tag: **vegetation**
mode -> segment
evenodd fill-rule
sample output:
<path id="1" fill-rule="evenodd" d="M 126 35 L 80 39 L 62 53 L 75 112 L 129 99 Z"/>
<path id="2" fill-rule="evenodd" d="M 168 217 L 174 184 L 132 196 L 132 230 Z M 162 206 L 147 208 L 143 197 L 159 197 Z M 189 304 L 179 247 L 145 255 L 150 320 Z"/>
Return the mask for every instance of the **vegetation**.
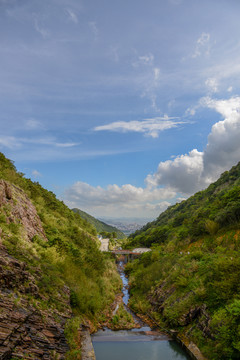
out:
<path id="1" fill-rule="evenodd" d="M 121 303 L 115 315 L 113 316 L 109 325 L 110 328 L 114 330 L 129 329 L 135 328 L 137 326 L 131 314 L 125 309 L 123 304 Z"/>
<path id="2" fill-rule="evenodd" d="M 113 226 L 107 224 L 97 219 L 83 211 L 79 209 L 75 208 L 74 207 L 73 211 L 81 216 L 81 218 L 82 218 L 88 221 L 88 223 L 92 224 L 96 229 L 99 234 L 103 234 L 105 236 L 104 237 L 121 239 L 125 238 L 125 235 L 120 230 Z"/>
<path id="3" fill-rule="evenodd" d="M 228 172 L 223 173 L 219 180 L 209 186 L 206 190 L 199 192 L 187 200 L 170 207 L 155 220 L 130 236 L 128 246 L 152 246 L 152 252 L 143 254 L 140 259 L 127 265 L 126 271 L 130 275 L 131 293 L 130 304 L 135 311 L 151 314 L 163 327 L 173 328 L 186 335 L 197 344 L 208 359 L 240 359 L 240 351 L 240 243 L 240 163 Z"/>
<path id="4" fill-rule="evenodd" d="M 22 173 L 17 172 L 13 163 L 0 153 L 0 178 L 5 180 L 23 190 L 35 206 L 48 240 L 47 242 L 39 235 L 35 235 L 30 241 L 26 238 L 24 227 L 19 220 L 12 220 L 10 203 L 0 207 L 0 226 L 2 230 L 1 237 L 10 254 L 23 261 L 27 264 L 27 269 L 35 278 L 41 297 L 36 301 L 32 299 L 35 305 L 43 309 L 55 309 L 65 312 L 63 299 L 69 296 L 66 286 L 70 289 L 70 296 L 71 306 L 76 316 L 84 317 L 96 322 L 101 317 L 104 310 L 115 299 L 115 293 L 121 289 L 121 281 L 112 258 L 100 252 L 95 227 L 78 214 L 72 211 L 52 193 L 43 188 L 40 184 L 24 177 Z M 78 358 L 78 349 L 73 349 L 74 359 Z M 13 197 L 13 201 L 17 204 L 22 199 Z M 76 322 L 71 322 L 68 328 L 76 326 Z M 69 334 L 70 344 L 72 344 L 72 338 Z M 72 331 L 66 331 L 67 335 Z"/>

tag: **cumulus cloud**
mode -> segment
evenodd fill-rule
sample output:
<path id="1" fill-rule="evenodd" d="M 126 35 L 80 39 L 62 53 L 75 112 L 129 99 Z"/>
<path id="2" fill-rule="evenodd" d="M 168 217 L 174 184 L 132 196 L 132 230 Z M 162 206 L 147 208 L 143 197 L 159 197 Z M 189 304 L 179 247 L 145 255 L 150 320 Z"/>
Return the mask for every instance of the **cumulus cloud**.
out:
<path id="1" fill-rule="evenodd" d="M 82 208 L 91 213 L 100 213 L 105 216 L 110 216 L 114 213 L 118 213 L 119 216 L 130 216 L 137 213 L 137 216 L 146 216 L 146 215 L 154 217 L 160 212 L 166 209 L 171 204 L 167 200 L 173 198 L 176 194 L 172 189 L 164 188 L 136 187 L 130 184 L 119 186 L 115 184 L 113 185 L 108 185 L 106 189 L 99 186 L 95 187 L 83 182 L 77 182 L 69 188 L 65 193 L 65 202 L 71 207 L 75 207 Z"/>
<path id="2" fill-rule="evenodd" d="M 187 154 L 178 156 L 173 160 L 169 160 L 164 162 L 160 162 L 157 171 L 154 175 L 149 175 L 146 179 L 146 183 L 150 186 L 156 186 L 163 185 L 171 187 L 177 191 L 185 194 L 189 194 L 194 192 L 198 190 L 201 183 L 201 174 L 203 170 L 203 153 L 198 151 L 195 149 Z"/>
<path id="3" fill-rule="evenodd" d="M 228 169 L 240 160 L 240 97 L 233 97 L 227 100 L 216 100 L 208 98 L 204 99 L 206 106 L 215 110 L 223 116 L 224 120 L 220 121 L 213 125 L 211 132 L 208 137 L 208 143 L 205 150 L 203 159 L 204 163 L 204 168 L 203 177 L 207 179 L 210 182 L 216 179 L 220 174 L 222 172 Z"/>
<path id="4" fill-rule="evenodd" d="M 105 188 L 99 186 L 95 187 L 82 182 L 78 182 L 71 186 L 65 193 L 65 201 L 71 207 L 78 207 L 95 215 L 100 214 L 104 216 L 111 216 L 114 214 L 121 216 L 132 216 L 133 213 L 140 217 L 155 217 L 172 203 L 181 201 L 192 194 L 207 187 L 210 183 L 216 180 L 222 172 L 229 169 L 240 160 L 240 97 L 233 97 L 227 100 L 217 100 L 207 97 L 200 100 L 199 106 L 205 107 L 213 109 L 222 115 L 223 119 L 214 124 L 208 137 L 207 145 L 203 151 L 199 151 L 195 148 L 188 153 L 177 156 L 172 159 L 159 163 L 157 171 L 152 175 L 148 175 L 145 180 L 146 187 L 138 187 L 128 184 L 122 186 L 114 185 L 110 185 Z M 110 124 L 106 130 L 113 130 L 114 128 L 129 131 L 138 131 L 142 132 L 161 131 L 152 128 L 142 129 L 142 123 L 136 122 L 127 123 L 122 122 Z"/>
<path id="5" fill-rule="evenodd" d="M 222 115 L 224 119 L 214 124 L 208 137 L 208 142 L 202 153 L 195 149 L 186 154 L 177 156 L 175 159 L 166 161 L 160 163 L 156 172 L 154 175 L 149 175 L 146 179 L 146 184 L 153 186 L 167 185 L 180 193 L 189 195 L 204 188 L 219 177 L 222 172 L 229 169 L 240 160 L 240 97 L 234 97 L 227 100 L 216 100 L 206 97 L 201 100 L 200 105 L 213 109 Z"/>
<path id="6" fill-rule="evenodd" d="M 109 124 L 98 126 L 93 129 L 96 131 L 103 131 L 126 132 L 134 132 L 143 133 L 148 136 L 155 138 L 157 138 L 160 132 L 168 129 L 175 128 L 182 124 L 187 123 L 183 121 L 179 121 L 173 120 L 177 118 L 168 117 L 166 114 L 164 117 L 157 117 L 149 119 L 145 119 L 141 121 L 129 121 L 131 122 L 122 121 L 114 122 Z"/>

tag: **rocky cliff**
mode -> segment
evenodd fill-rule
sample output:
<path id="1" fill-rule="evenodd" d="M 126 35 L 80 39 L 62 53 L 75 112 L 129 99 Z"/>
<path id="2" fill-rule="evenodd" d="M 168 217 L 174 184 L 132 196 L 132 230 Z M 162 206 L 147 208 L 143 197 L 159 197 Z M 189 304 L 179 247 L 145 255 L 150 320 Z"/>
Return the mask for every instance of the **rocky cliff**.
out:
<path id="1" fill-rule="evenodd" d="M 26 269 L 25 263 L 21 262 L 9 255 L 4 247 L 0 244 L 0 359 L 52 359 L 63 359 L 68 347 L 64 334 L 64 326 L 66 321 L 71 315 L 69 304 L 65 303 L 65 310 L 63 314 L 56 311 L 40 310 L 37 305 L 41 298 L 34 278 Z M 68 295 L 68 288 L 64 289 Z"/>
<path id="2" fill-rule="evenodd" d="M 23 190 L 3 180 L 0 180 L 0 202 L 1 214 L 6 216 L 6 221 L 8 224 L 11 223 L 22 224 L 23 228 L 24 235 L 30 240 L 36 235 L 38 235 L 47 242 L 47 239 L 40 220 L 35 207 L 30 200 L 26 195 Z"/>
<path id="3" fill-rule="evenodd" d="M 57 359 L 76 360 L 81 359 L 82 343 L 81 325 L 91 321 L 94 329 L 104 317 L 105 313 L 121 287 L 121 282 L 113 260 L 106 256 L 100 251 L 96 235 L 96 229 L 79 215 L 70 210 L 63 202 L 58 200 L 55 194 L 45 189 L 37 182 L 33 182 L 16 169 L 12 161 L 8 159 L 0 151 L 0 359 Z"/>
<path id="4" fill-rule="evenodd" d="M 55 309 L 44 309 L 42 304 L 45 300 L 36 283 L 41 280 L 42 274 L 40 268 L 30 269 L 25 262 L 21 261 L 9 254 L 6 248 L 3 244 L 4 239 L 10 237 L 10 233 L 6 230 L 10 224 L 20 225 L 21 229 L 21 237 L 30 242 L 36 234 L 44 241 L 47 241 L 40 219 L 34 206 L 30 200 L 22 190 L 2 180 L 0 182 L 0 195 L 1 215 L 4 219 L 5 224 L 1 227 L 0 254 L 0 359 L 64 359 L 65 355 L 68 350 L 68 346 L 64 334 L 64 328 L 66 321 L 70 318 L 72 314 L 70 306 L 70 292 L 67 286 L 63 286 L 59 301 L 62 302 L 62 312 Z"/>

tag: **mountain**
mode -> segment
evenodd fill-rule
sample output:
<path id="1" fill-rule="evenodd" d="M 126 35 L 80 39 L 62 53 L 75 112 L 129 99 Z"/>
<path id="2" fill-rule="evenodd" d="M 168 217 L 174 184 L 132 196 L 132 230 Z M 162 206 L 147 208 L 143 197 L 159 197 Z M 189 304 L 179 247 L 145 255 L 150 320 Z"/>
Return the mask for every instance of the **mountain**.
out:
<path id="1" fill-rule="evenodd" d="M 141 227 L 149 221 L 150 220 L 135 218 L 109 218 L 105 217 L 107 218 L 101 218 L 98 220 L 104 221 L 110 225 L 115 227 L 117 228 L 125 234 L 125 236 L 129 236 L 129 235 L 137 230 L 143 228 Z"/>
<path id="2" fill-rule="evenodd" d="M 36 360 L 44 358 L 49 359 L 81 359 L 81 326 L 95 324 L 104 317 L 104 313 L 112 302 L 116 294 L 121 288 L 121 282 L 115 267 L 113 260 L 101 253 L 96 235 L 96 229 L 79 215 L 72 211 L 52 193 L 43 188 L 39 184 L 28 179 L 21 173 L 17 172 L 13 163 L 0 152 L 0 303 L 0 342 L 0 359 L 7 359 L 32 358 Z"/>
<path id="3" fill-rule="evenodd" d="M 130 277 L 131 295 L 130 304 L 135 311 L 150 314 L 162 327 L 175 330 L 179 337 L 183 339 L 187 337 L 188 342 L 195 342 L 208 359 L 240 359 L 240 333 L 239 329 L 240 317 L 240 176 L 240 163 L 224 173 L 219 179 L 205 190 L 199 192 L 185 201 L 170 207 L 154 221 L 147 224 L 141 229 L 130 235 L 128 242 L 128 247 L 147 246 L 151 247 L 152 251 L 143 255 L 139 260 L 128 264 L 126 270 Z"/>
<path id="4" fill-rule="evenodd" d="M 72 209 L 72 211 L 73 211 L 81 216 L 81 218 L 87 220 L 87 222 L 93 225 L 96 229 L 98 233 L 105 232 L 111 233 L 115 232 L 117 235 L 117 239 L 122 239 L 126 237 L 124 233 L 117 228 L 117 227 L 109 225 L 100 220 L 97 219 L 85 212 L 77 208 Z"/>

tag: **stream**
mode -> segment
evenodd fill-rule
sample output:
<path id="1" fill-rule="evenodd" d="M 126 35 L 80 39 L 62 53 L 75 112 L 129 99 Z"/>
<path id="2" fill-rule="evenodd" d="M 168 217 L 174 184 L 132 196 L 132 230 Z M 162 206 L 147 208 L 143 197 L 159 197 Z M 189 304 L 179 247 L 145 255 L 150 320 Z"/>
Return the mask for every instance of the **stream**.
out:
<path id="1" fill-rule="evenodd" d="M 177 342 L 171 339 L 168 335 L 152 329 L 140 319 L 130 310 L 126 307 L 129 299 L 128 284 L 128 280 L 124 273 L 123 263 L 120 263 L 118 268 L 123 284 L 123 300 L 126 310 L 132 314 L 136 322 L 140 323 L 141 327 L 130 330 L 125 330 L 113 331 L 107 328 L 100 330 L 92 336 L 92 340 L 96 358 L 96 360 L 176 360 L 183 360 L 190 359 L 189 355 L 184 350 Z"/>

